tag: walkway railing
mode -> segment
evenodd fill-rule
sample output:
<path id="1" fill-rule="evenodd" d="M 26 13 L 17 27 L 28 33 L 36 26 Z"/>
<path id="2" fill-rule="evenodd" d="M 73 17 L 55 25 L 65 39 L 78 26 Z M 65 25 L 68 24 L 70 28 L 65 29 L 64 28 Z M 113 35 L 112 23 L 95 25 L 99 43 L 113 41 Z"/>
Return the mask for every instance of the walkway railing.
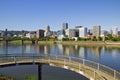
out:
<path id="1" fill-rule="evenodd" d="M 78 65 L 79 62 L 81 64 L 95 69 L 105 73 L 113 77 L 114 79 L 115 80 L 120 80 L 120 72 L 117 71 L 111 68 L 101 64 L 88 60 L 80 58 L 72 57 L 65 57 L 61 55 L 62 56 L 58 55 L 0 55 L 0 66 L 4 64 L 3 63 L 15 61 L 14 62 L 18 63 L 16 62 L 22 60 L 26 60 L 31 59 L 34 63 L 34 61 L 39 59 L 40 60 L 46 60 L 50 62 L 51 60 L 55 60 L 59 61 L 60 60 L 64 61 L 64 64 L 67 64 L 67 62 L 76 62 L 78 63 L 73 65 Z"/>

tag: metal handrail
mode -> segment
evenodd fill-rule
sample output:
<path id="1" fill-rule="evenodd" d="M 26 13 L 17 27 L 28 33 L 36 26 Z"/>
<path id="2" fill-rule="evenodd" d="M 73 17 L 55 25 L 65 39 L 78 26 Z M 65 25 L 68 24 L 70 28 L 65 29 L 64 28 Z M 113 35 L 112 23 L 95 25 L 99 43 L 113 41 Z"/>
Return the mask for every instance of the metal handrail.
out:
<path id="1" fill-rule="evenodd" d="M 117 71 L 109 67 L 96 62 L 88 60 L 82 58 L 70 57 L 65 57 L 62 55 L 33 55 L 35 54 L 31 55 L 30 54 L 24 55 L 11 55 L 13 54 L 5 55 L 1 55 L 0 53 L 0 63 L 5 61 L 9 61 L 7 62 L 11 61 L 15 61 L 23 59 L 33 59 L 31 60 L 40 59 L 45 59 L 49 60 L 47 59 L 54 60 L 59 60 L 70 61 L 77 62 L 82 64 L 93 68 L 103 72 L 110 75 L 111 76 L 117 79 L 120 79 L 120 72 Z"/>

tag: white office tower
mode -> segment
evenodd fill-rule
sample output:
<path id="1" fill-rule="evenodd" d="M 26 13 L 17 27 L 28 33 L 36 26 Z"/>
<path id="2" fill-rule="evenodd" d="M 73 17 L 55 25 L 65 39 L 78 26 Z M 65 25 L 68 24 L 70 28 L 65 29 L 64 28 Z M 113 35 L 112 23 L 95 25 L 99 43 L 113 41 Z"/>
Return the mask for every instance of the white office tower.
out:
<path id="1" fill-rule="evenodd" d="M 112 27 L 112 36 L 115 36 L 113 37 L 118 36 L 118 28 L 116 27 Z"/>
<path id="2" fill-rule="evenodd" d="M 79 37 L 84 38 L 86 38 L 87 34 L 87 28 L 86 27 L 83 27 L 79 28 Z"/>

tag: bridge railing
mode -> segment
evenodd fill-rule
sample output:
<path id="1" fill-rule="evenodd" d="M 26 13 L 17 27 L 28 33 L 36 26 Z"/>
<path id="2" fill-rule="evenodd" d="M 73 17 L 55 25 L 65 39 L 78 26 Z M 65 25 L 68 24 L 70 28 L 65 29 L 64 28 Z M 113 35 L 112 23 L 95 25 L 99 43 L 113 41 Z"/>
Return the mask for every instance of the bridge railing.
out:
<path id="1" fill-rule="evenodd" d="M 98 70 L 106 73 L 109 74 L 109 75 L 114 77 L 115 78 L 120 79 L 120 72 L 116 71 L 116 70 L 109 67 L 96 62 L 95 62 L 88 60 L 79 58 L 71 57 L 72 62 L 73 61 L 76 61 L 82 63 L 84 65 L 94 68 Z"/>
<path id="2" fill-rule="evenodd" d="M 16 61 L 16 62 L 23 59 L 23 60 L 26 59 L 30 59 L 34 61 L 34 60 L 39 59 L 44 59 L 49 60 L 47 59 L 52 60 L 63 60 L 67 62 L 70 61 L 68 62 L 73 62 L 71 61 L 76 62 L 77 62 L 87 66 L 91 67 L 95 69 L 103 72 L 107 74 L 108 74 L 116 79 L 120 79 L 120 72 L 117 71 L 111 68 L 104 65 L 100 64 L 99 63 L 84 59 L 80 58 L 72 57 L 67 57 L 60 55 L 62 56 L 58 55 L 38 55 L 40 56 L 36 55 L 38 56 L 34 55 L 23 55 L 25 56 L 21 55 L 16 56 L 18 55 L 6 55 L 8 56 L 3 55 L 1 56 L 0 54 L 0 63 L 8 62 L 12 61 Z"/>

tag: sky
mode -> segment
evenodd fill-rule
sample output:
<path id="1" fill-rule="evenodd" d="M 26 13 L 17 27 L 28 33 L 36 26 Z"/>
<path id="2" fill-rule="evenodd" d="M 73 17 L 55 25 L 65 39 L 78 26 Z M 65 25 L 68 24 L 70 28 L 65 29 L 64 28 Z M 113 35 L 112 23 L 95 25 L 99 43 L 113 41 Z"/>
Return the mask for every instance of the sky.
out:
<path id="1" fill-rule="evenodd" d="M 92 27 L 96 25 L 100 25 L 102 28 L 102 30 L 107 30 L 109 31 L 112 27 L 116 26 L 116 27 L 120 28 L 120 0 L 0 0 L 0 30 L 5 30 L 6 28 L 9 30 L 27 30 L 31 31 L 41 29 L 45 29 L 46 26 L 49 25 L 51 30 L 54 31 L 62 29 L 62 23 L 67 22 L 69 26 L 69 28 L 75 28 L 75 26 L 83 26 L 89 28 L 87 29 L 92 29 Z"/>

